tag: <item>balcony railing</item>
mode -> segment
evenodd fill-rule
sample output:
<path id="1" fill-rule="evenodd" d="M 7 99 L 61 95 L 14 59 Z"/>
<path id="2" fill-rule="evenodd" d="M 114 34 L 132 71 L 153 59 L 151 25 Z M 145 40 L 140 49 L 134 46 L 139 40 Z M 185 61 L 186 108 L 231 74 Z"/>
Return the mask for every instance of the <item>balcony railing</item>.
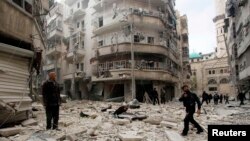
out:
<path id="1" fill-rule="evenodd" d="M 138 70 L 158 70 L 171 72 L 173 74 L 177 75 L 177 69 L 173 68 L 165 63 L 161 62 L 147 61 L 135 61 L 135 69 Z M 114 70 L 131 69 L 131 60 L 122 60 L 120 61 L 113 61 L 109 62 L 101 63 L 98 64 L 98 69 L 97 69 L 99 73 L 100 74 L 106 71 Z"/>

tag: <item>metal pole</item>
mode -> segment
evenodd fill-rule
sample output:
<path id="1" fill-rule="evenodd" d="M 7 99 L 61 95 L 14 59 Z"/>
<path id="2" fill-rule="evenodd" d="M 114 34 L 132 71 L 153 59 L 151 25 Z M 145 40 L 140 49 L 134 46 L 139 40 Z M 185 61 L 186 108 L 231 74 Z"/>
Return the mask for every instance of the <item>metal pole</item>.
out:
<path id="1" fill-rule="evenodd" d="M 134 94 L 136 93 L 135 80 L 134 70 L 135 66 L 134 54 L 134 50 L 133 46 L 134 42 L 133 27 L 133 25 L 131 22 L 130 27 L 131 32 L 130 30 L 131 40 L 131 63 L 132 67 L 131 65 L 132 79 L 132 93 L 131 91 L 132 95 L 132 99 L 135 99 L 136 95 Z"/>

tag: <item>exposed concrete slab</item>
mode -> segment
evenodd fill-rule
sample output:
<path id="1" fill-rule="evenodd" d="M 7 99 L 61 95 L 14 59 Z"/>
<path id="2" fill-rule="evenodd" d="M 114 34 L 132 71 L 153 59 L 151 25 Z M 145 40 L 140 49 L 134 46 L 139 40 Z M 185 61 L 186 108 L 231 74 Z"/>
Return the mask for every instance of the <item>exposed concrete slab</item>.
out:
<path id="1" fill-rule="evenodd" d="M 142 141 L 143 139 L 143 137 L 141 136 L 132 135 L 124 134 L 119 134 L 119 138 L 123 141 Z"/>
<path id="2" fill-rule="evenodd" d="M 0 129 L 0 135 L 4 137 L 7 137 L 15 135 L 20 133 L 22 129 L 21 127 L 14 127 L 10 128 L 6 128 Z"/>
<path id="3" fill-rule="evenodd" d="M 130 120 L 126 119 L 114 119 L 113 122 L 115 125 L 125 125 L 130 123 Z"/>
<path id="4" fill-rule="evenodd" d="M 178 132 L 169 130 L 164 131 L 166 132 L 167 137 L 169 140 L 170 141 L 185 141 L 185 140 Z"/>
<path id="5" fill-rule="evenodd" d="M 160 124 L 161 126 L 171 128 L 177 128 L 177 124 L 172 122 L 164 121 L 163 120 Z"/>
<path id="6" fill-rule="evenodd" d="M 24 121 L 21 123 L 23 126 L 30 126 L 37 125 L 39 123 L 35 120 L 33 119 L 29 119 Z"/>

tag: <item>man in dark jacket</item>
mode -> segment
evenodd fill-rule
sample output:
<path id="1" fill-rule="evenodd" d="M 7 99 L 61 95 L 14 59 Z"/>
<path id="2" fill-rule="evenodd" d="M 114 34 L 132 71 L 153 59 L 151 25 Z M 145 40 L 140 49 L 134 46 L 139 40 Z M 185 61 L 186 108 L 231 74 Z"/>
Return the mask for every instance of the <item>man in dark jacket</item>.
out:
<path id="1" fill-rule="evenodd" d="M 184 92 L 182 96 L 180 97 L 179 101 L 183 102 L 183 104 L 186 108 L 186 115 L 184 121 L 184 128 L 182 134 L 184 136 L 186 136 L 188 132 L 189 128 L 189 122 L 191 122 L 197 129 L 197 134 L 199 134 L 204 131 L 203 130 L 201 126 L 194 120 L 193 116 L 195 112 L 195 106 L 197 102 L 198 107 L 197 114 L 200 115 L 201 105 L 201 103 L 199 99 L 196 94 L 193 93 L 189 91 L 189 89 L 187 85 L 184 85 L 182 88 Z"/>
<path id="2" fill-rule="evenodd" d="M 205 103 L 206 101 L 207 106 L 208 105 L 208 101 L 209 97 L 207 93 L 206 92 L 205 90 L 202 95 L 202 105 L 204 101 Z"/>
<path id="3" fill-rule="evenodd" d="M 158 96 L 158 91 L 157 93 L 156 88 L 154 88 L 152 93 L 153 95 L 153 104 L 154 106 L 157 100 L 158 104 L 159 106 L 160 104 Z"/>
<path id="4" fill-rule="evenodd" d="M 43 102 L 45 107 L 46 112 L 47 124 L 46 128 L 47 130 L 52 128 L 53 129 L 58 130 L 59 111 L 59 107 L 61 104 L 60 90 L 59 85 L 56 81 L 56 73 L 54 72 L 50 72 L 49 75 L 49 80 L 45 81 L 42 87 Z M 53 121 L 53 125 L 52 123 Z"/>
<path id="5" fill-rule="evenodd" d="M 218 105 L 219 98 L 220 98 L 218 94 L 219 93 L 215 93 L 214 97 L 213 95 L 214 99 L 214 104 L 217 105 Z"/>
<path id="6" fill-rule="evenodd" d="M 246 99 L 245 94 L 246 93 L 241 92 L 238 94 L 238 98 L 241 102 L 240 101 L 240 105 L 244 105 L 244 100 Z"/>

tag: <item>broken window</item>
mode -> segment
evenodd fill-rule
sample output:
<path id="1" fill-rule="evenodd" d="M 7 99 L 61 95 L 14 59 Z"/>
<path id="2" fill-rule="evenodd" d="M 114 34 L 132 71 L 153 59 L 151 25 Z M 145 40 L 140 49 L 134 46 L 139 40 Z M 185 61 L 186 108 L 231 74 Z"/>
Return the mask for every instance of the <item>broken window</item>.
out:
<path id="1" fill-rule="evenodd" d="M 103 25 L 103 17 L 99 17 L 98 19 L 99 27 L 102 27 Z"/>
<path id="2" fill-rule="evenodd" d="M 83 71 L 84 69 L 84 63 L 81 63 L 80 66 L 80 70 Z"/>
<path id="3" fill-rule="evenodd" d="M 84 41 L 81 41 L 81 48 L 84 48 Z"/>
<path id="4" fill-rule="evenodd" d="M 223 73 L 223 69 L 222 70 L 221 68 L 220 73 Z"/>
<path id="5" fill-rule="evenodd" d="M 81 24 L 82 30 L 84 30 L 84 21 L 82 21 Z"/>
<path id="6" fill-rule="evenodd" d="M 217 91 L 217 87 L 209 87 L 209 91 Z"/>
<path id="7" fill-rule="evenodd" d="M 211 71 L 209 69 L 209 74 L 211 74 Z"/>
<path id="8" fill-rule="evenodd" d="M 208 81 L 208 85 L 215 84 L 217 84 L 217 81 L 215 79 L 211 79 Z"/>
<path id="9" fill-rule="evenodd" d="M 148 44 L 154 44 L 154 37 L 148 37 Z"/>
<path id="10" fill-rule="evenodd" d="M 79 64 L 80 63 L 76 64 L 76 67 L 78 71 L 79 69 Z"/>
<path id="11" fill-rule="evenodd" d="M 70 12 L 70 14 L 73 14 L 73 9 L 71 9 Z"/>
<path id="12" fill-rule="evenodd" d="M 140 42 L 140 38 L 139 35 L 134 35 L 134 41 L 135 43 L 139 43 Z"/>
<path id="13" fill-rule="evenodd" d="M 77 23 L 77 28 L 81 27 L 80 26 L 80 23 L 78 21 Z"/>
<path id="14" fill-rule="evenodd" d="M 98 42 L 98 46 L 101 47 L 103 46 L 103 40 L 102 40 Z"/>
<path id="15" fill-rule="evenodd" d="M 12 1 L 18 5 L 18 6 L 23 7 L 23 0 L 14 0 Z"/>
<path id="16" fill-rule="evenodd" d="M 212 74 L 215 74 L 215 70 L 214 71 L 213 69 Z"/>
<path id="17" fill-rule="evenodd" d="M 77 8 L 80 8 L 80 3 L 78 1 L 77 6 Z"/>
<path id="18" fill-rule="evenodd" d="M 25 1 L 25 11 L 26 11 L 31 14 L 32 14 L 32 5 L 29 3 Z"/>

